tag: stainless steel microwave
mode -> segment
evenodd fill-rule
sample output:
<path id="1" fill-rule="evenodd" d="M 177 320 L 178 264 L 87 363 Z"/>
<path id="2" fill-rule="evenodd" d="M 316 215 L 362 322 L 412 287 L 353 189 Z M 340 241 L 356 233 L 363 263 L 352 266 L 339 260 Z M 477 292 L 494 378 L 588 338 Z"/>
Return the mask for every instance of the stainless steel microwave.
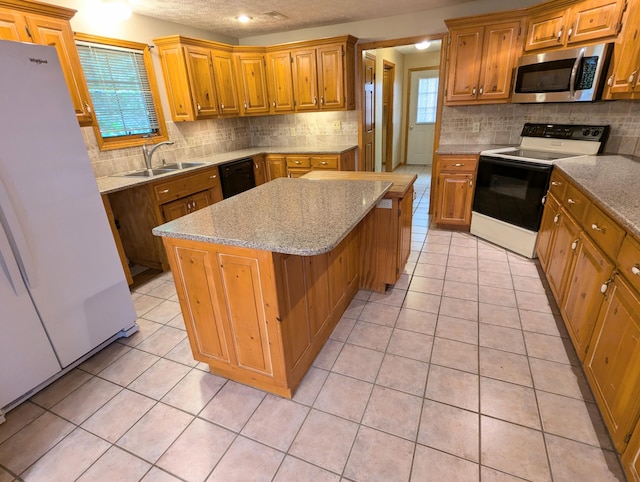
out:
<path id="1" fill-rule="evenodd" d="M 598 100 L 601 95 L 611 55 L 613 45 L 608 43 L 521 56 L 517 66 L 511 102 L 518 103 L 563 102 L 592 101 Z"/>

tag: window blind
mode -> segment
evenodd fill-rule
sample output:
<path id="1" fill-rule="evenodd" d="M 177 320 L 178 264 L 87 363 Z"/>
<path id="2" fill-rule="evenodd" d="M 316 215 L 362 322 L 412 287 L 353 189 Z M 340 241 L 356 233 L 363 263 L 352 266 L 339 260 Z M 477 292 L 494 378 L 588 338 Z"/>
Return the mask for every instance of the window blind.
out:
<path id="1" fill-rule="evenodd" d="M 160 127 L 145 66 L 143 51 L 77 41 L 77 47 L 102 138 L 110 138 L 134 135 L 144 135 L 156 133 Z"/>

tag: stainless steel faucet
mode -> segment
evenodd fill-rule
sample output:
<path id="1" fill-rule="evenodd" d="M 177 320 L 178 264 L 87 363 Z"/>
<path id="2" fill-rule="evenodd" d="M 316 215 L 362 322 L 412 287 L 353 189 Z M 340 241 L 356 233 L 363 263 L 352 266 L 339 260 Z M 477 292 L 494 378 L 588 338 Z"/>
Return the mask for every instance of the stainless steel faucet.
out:
<path id="1" fill-rule="evenodd" d="M 143 153 L 146 166 L 147 169 L 152 169 L 152 158 L 154 153 L 160 146 L 165 145 L 171 145 L 175 143 L 170 141 L 166 141 L 162 142 L 156 144 L 149 148 L 148 144 L 143 145 L 142 148 Z"/>

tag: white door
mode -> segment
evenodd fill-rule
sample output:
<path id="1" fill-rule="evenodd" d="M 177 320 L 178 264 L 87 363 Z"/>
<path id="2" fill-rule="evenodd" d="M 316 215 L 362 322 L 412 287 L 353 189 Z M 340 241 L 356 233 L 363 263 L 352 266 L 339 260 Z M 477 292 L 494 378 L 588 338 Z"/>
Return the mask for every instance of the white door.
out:
<path id="1" fill-rule="evenodd" d="M 407 142 L 407 164 L 432 164 L 432 157 L 434 140 L 439 70 L 427 70 L 411 71 L 410 82 L 409 116 Z"/>

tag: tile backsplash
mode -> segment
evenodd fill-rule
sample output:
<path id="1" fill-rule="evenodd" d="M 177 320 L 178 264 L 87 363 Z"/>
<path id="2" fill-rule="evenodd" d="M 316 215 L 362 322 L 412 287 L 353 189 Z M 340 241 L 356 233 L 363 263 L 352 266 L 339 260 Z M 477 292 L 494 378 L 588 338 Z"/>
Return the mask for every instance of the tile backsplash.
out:
<path id="1" fill-rule="evenodd" d="M 455 107 L 445 106 L 443 110 L 440 144 L 519 144 L 521 128 L 525 122 L 540 122 L 566 124 L 602 124 L 611 126 L 610 136 L 603 150 L 608 153 L 630 154 L 640 156 L 640 102 L 626 101 L 607 101 L 592 103 L 509 104 L 466 106 Z M 476 133 L 472 132 L 472 123 L 480 123 L 480 130 Z"/>
<path id="2" fill-rule="evenodd" d="M 181 123 L 167 122 L 169 137 L 175 144 L 160 147 L 154 156 L 154 166 L 159 165 L 164 158 L 167 163 L 186 159 L 206 157 L 211 154 L 253 147 L 268 146 L 300 146 L 357 144 L 358 134 L 357 111 L 352 111 L 341 112 L 311 113 L 255 117 L 242 117 L 223 119 L 215 119 Z M 144 160 L 140 147 L 122 149 L 100 152 L 92 127 L 81 128 L 94 173 L 97 177 L 110 175 L 144 168 Z"/>

